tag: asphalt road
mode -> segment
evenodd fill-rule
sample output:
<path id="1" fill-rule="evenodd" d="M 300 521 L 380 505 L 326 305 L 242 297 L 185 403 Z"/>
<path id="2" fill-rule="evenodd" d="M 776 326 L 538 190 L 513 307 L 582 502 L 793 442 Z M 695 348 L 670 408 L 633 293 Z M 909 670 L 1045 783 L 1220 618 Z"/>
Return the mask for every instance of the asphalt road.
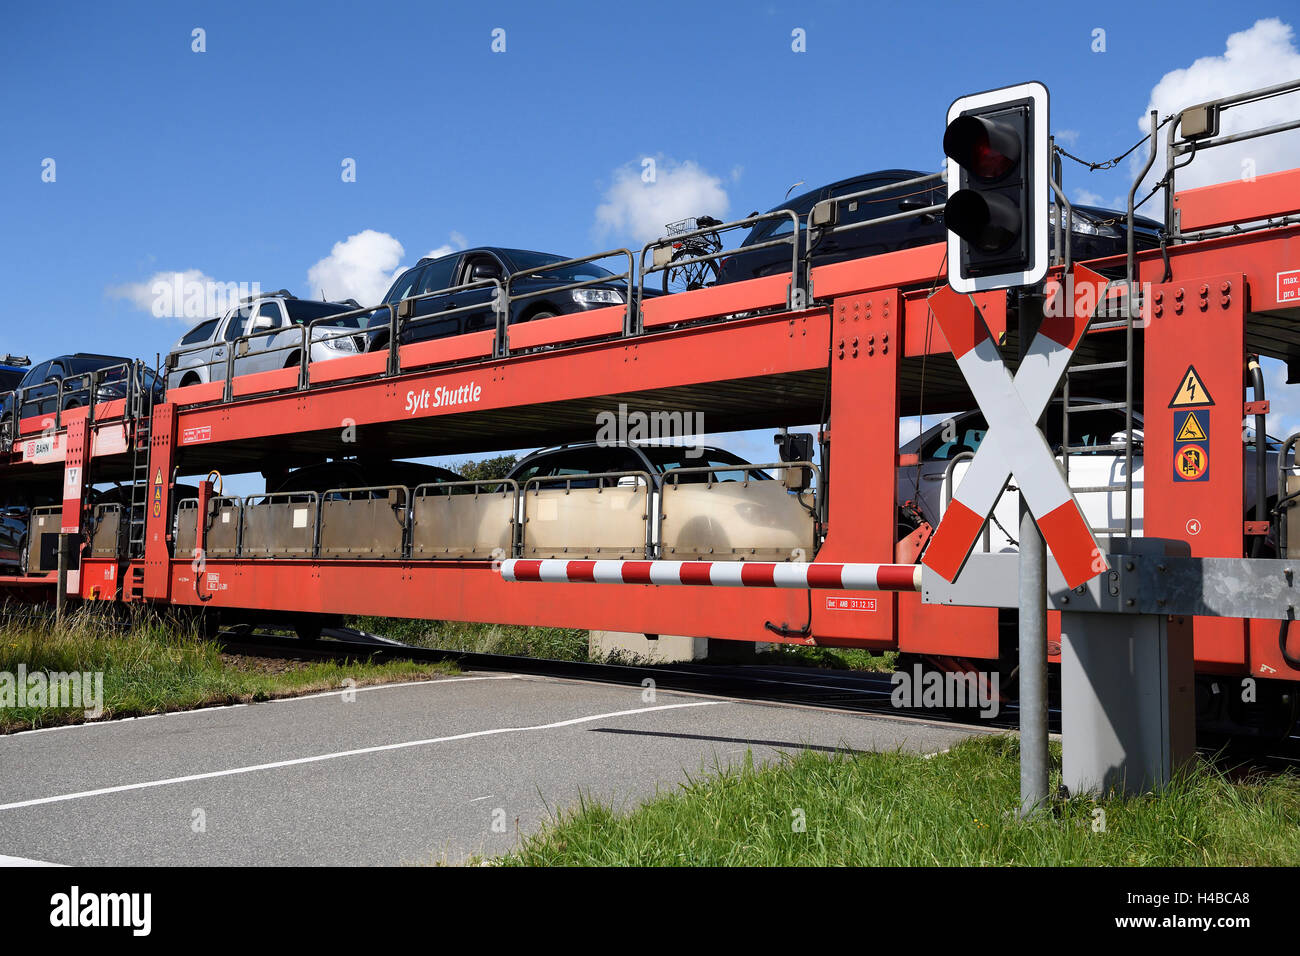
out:
<path id="1" fill-rule="evenodd" d="M 803 748 L 934 751 L 945 749 L 971 731 L 907 720 L 660 692 L 647 701 L 639 688 L 513 675 L 475 673 L 434 681 L 39 731 L 0 737 L 0 858 L 87 865 L 335 865 L 460 863 L 473 854 L 494 855 L 510 849 L 523 833 L 533 832 L 559 807 L 572 806 L 581 792 L 625 808 L 683 782 L 687 774 L 742 760 L 748 748 L 759 761 Z"/>

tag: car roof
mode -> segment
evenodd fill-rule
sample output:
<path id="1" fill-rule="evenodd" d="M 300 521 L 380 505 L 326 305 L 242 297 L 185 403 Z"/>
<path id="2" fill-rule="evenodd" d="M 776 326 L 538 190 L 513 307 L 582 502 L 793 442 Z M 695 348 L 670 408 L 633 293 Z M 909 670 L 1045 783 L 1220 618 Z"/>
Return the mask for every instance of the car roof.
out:
<path id="1" fill-rule="evenodd" d="M 768 212 L 789 208 L 793 205 L 812 201 L 828 190 L 832 190 L 860 180 L 872 178 L 886 178 L 898 181 L 918 178 L 928 174 L 922 171 L 903 169 L 887 169 L 861 173 L 826 184 L 787 199 L 777 206 L 772 207 Z"/>
<path id="2" fill-rule="evenodd" d="M 419 260 L 417 266 L 428 262 L 441 261 L 454 256 L 459 256 L 476 253 L 491 253 L 512 262 L 516 255 L 533 255 L 552 256 L 558 261 L 562 261 L 570 257 L 548 252 L 507 247 L 479 246 L 457 251 L 440 257 L 425 257 Z"/>

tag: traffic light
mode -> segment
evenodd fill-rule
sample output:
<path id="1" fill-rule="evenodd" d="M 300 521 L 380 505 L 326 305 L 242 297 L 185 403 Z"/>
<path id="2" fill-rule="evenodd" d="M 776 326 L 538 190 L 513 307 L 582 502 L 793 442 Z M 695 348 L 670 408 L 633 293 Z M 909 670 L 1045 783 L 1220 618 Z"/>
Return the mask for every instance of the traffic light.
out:
<path id="1" fill-rule="evenodd" d="M 1040 83 L 1032 82 L 958 98 L 949 109 L 943 146 L 947 159 L 948 198 L 943 213 L 948 236 L 948 271 L 951 288 L 962 293 L 1034 284 L 1045 276 L 1048 264 L 1048 131 L 1049 123 L 1048 90 Z"/>

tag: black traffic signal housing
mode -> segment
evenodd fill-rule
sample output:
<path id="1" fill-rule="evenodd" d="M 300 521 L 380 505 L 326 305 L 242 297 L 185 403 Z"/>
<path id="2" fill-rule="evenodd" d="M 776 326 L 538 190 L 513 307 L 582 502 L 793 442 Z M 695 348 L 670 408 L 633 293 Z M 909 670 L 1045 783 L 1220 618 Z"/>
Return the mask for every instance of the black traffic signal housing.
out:
<path id="1" fill-rule="evenodd" d="M 960 293 L 1035 284 L 1044 277 L 1048 264 L 1048 93 L 1041 83 L 1027 83 L 960 98 L 950 107 L 942 146 L 948 159 L 947 175 L 949 192 L 943 219 L 949 232 L 948 267 L 950 286 Z"/>

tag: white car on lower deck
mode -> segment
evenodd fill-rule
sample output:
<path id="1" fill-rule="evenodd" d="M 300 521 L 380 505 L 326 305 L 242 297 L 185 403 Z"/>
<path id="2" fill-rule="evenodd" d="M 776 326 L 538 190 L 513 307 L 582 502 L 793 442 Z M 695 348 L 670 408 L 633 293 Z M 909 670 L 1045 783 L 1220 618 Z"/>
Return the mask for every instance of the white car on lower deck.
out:
<path id="1" fill-rule="evenodd" d="M 1105 450 L 1075 452 L 1070 455 L 1068 480 L 1087 519 L 1098 539 L 1125 534 L 1125 453 L 1110 446 L 1124 444 L 1125 416 L 1123 409 L 1096 408 L 1070 414 L 1069 447 L 1093 446 Z M 988 428 L 984 417 L 978 410 L 955 414 L 901 447 L 902 455 L 918 454 L 919 464 L 898 469 L 898 502 L 913 501 L 930 525 L 937 527 L 951 497 L 970 466 L 969 454 L 977 450 Z M 1019 531 L 1019 500 L 1014 476 L 995 508 L 975 550 L 994 552 L 1016 551 Z M 1141 413 L 1133 413 L 1132 535 L 1143 535 L 1144 473 Z M 1044 423 L 1045 438 L 1061 462 L 1062 407 L 1059 398 L 1050 405 Z M 1253 432 L 1248 430 L 1242 453 L 1245 478 L 1245 503 L 1253 502 L 1256 483 Z M 1270 438 L 1265 481 L 1269 499 L 1276 499 L 1278 444 Z"/>

